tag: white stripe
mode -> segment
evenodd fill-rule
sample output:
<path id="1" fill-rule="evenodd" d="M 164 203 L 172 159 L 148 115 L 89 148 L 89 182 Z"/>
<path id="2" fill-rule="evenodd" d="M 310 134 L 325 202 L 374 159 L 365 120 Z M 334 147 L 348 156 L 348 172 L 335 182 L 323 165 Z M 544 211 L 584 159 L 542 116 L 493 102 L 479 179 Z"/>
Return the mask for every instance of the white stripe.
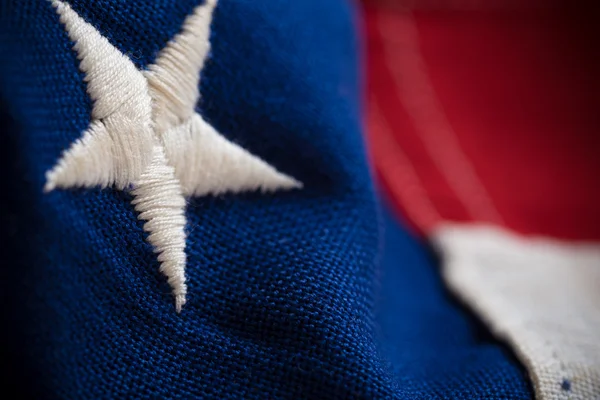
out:
<path id="1" fill-rule="evenodd" d="M 519 237 L 506 231 L 485 226 L 448 226 L 439 229 L 434 236 L 434 242 L 442 254 L 445 278 L 452 289 L 479 313 L 497 335 L 508 342 L 530 372 L 538 400 L 588 400 L 600 398 L 600 244 L 571 244 L 548 239 Z"/>

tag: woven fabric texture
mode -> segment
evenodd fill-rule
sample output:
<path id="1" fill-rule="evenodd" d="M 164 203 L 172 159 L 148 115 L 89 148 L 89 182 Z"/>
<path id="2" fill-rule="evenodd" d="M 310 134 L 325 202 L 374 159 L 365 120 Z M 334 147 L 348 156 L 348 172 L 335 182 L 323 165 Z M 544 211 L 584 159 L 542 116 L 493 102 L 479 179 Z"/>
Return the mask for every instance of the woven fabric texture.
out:
<path id="1" fill-rule="evenodd" d="M 379 216 L 361 139 L 358 57 L 353 11 L 345 1 L 222 1 L 216 8 L 211 37 L 212 49 L 202 77 L 197 111 L 226 137 L 304 184 L 303 190 L 268 194 L 254 193 L 193 198 L 187 206 L 187 303 L 180 315 L 175 312 L 169 287 L 126 192 L 97 188 L 43 193 L 44 174 L 90 123 L 91 105 L 71 42 L 49 2 L 38 0 L 5 0 L 0 3 L 0 163 L 4 187 L 0 199 L 1 236 L 2 362 L 6 390 L 16 390 L 20 398 L 53 399 L 264 398 L 275 399 L 528 399 L 532 396 L 525 374 L 504 347 L 497 343 L 445 292 L 427 249 L 407 235 L 389 216 Z M 181 27 L 198 0 L 73 0 L 68 3 L 142 69 Z"/>

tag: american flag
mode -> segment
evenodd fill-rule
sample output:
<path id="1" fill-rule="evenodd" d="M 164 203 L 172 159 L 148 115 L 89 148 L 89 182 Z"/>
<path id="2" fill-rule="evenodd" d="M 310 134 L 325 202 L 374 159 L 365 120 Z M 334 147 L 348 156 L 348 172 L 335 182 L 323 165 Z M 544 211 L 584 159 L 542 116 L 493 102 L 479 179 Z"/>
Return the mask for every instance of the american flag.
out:
<path id="1" fill-rule="evenodd" d="M 0 0 L 0 167 L 2 171 L 0 210 L 2 365 L 5 391 L 19 399 L 599 399 L 600 393 L 600 293 L 599 134 L 595 10 L 556 1 L 394 1 L 98 0 Z"/>

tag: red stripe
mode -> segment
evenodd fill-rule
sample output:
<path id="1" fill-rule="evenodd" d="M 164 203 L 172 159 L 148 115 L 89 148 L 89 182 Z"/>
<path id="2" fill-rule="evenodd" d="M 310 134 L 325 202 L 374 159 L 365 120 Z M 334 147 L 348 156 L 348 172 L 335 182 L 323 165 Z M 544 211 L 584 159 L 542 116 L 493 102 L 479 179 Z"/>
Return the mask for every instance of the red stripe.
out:
<path id="1" fill-rule="evenodd" d="M 376 100 L 372 98 L 369 102 L 368 123 L 372 133 L 370 143 L 370 147 L 373 155 L 376 168 L 385 186 L 410 223 L 422 232 L 428 232 L 442 220 L 434 206 L 431 202 L 414 168 L 397 141 L 386 118 L 382 112 Z"/>
<path id="2" fill-rule="evenodd" d="M 600 187 L 597 177 L 600 172 L 600 120 L 596 109 L 600 103 L 599 61 L 594 56 L 593 39 L 598 29 L 593 13 L 576 15 L 547 11 L 525 12 L 487 12 L 421 12 L 415 15 L 422 60 L 435 95 L 467 161 L 475 166 L 477 174 L 505 221 L 505 226 L 522 233 L 578 239 L 600 239 Z M 405 158 L 412 164 L 426 194 L 443 219 L 471 221 L 446 179 L 448 170 L 437 171 L 440 161 L 427 154 L 421 141 L 423 132 L 416 128 L 414 116 L 408 114 L 402 99 L 406 92 L 398 93 L 384 57 L 382 43 L 375 24 L 377 9 L 367 8 L 367 26 L 369 52 L 369 93 L 376 99 Z M 401 12 L 384 15 L 392 24 L 405 17 Z M 396 48 L 392 64 L 394 68 L 405 60 Z M 370 138 L 377 138 L 379 128 L 370 127 Z M 406 38 L 401 36 L 390 39 L 397 42 Z M 475 220 L 486 220 L 477 212 Z M 462 192 L 460 200 L 471 197 Z M 375 160 L 378 150 L 372 149 Z"/>
<path id="3" fill-rule="evenodd" d="M 390 149 L 384 146 L 380 147 L 372 144 L 392 140 L 396 143 L 395 148 L 403 149 L 403 153 L 406 154 L 406 162 L 413 166 L 417 178 L 441 219 L 455 221 L 465 221 L 470 219 L 468 213 L 462 203 L 458 200 L 437 168 L 416 132 L 411 118 L 406 111 L 396 91 L 396 85 L 383 55 L 384 51 L 383 45 L 377 24 L 377 16 L 373 13 L 366 13 L 366 25 L 369 50 L 368 81 L 368 90 L 371 96 L 368 106 L 368 132 L 371 145 L 370 150 L 379 174 L 384 179 L 384 184 L 393 198 L 400 192 L 404 190 L 398 180 L 393 177 L 394 171 L 382 170 L 383 166 L 379 162 L 382 152 L 388 153 Z M 372 123 L 378 119 L 372 115 L 374 108 L 379 109 L 389 125 L 389 133 L 381 130 L 378 124 Z M 427 232 L 432 227 L 420 222 L 413 221 L 419 230 Z M 419 212 L 402 208 L 401 212 L 410 215 Z M 372 108 L 371 101 L 377 101 L 377 105 Z M 408 207 L 403 201 L 399 201 L 403 207 Z"/>
<path id="4" fill-rule="evenodd" d="M 421 140 L 433 163 L 448 184 L 453 193 L 466 208 L 472 219 L 498 224 L 502 224 L 502 220 L 470 161 L 465 155 L 432 85 L 428 76 L 427 67 L 421 56 L 418 38 L 418 33 L 411 14 L 405 14 L 399 17 L 391 18 L 386 14 L 378 13 L 377 23 L 384 45 L 384 58 L 394 78 L 395 92 L 409 114 L 415 128 L 416 137 Z"/>

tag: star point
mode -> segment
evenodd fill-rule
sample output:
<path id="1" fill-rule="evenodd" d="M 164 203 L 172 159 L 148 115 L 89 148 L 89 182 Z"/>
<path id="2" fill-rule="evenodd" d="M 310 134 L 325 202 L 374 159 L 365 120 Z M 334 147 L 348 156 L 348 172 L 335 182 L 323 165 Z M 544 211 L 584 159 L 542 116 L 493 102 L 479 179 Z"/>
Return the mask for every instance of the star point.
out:
<path id="1" fill-rule="evenodd" d="M 76 187 L 110 187 L 120 190 L 131 190 L 132 202 L 139 218 L 145 221 L 144 229 L 160 263 L 160 271 L 166 276 L 175 298 L 175 307 L 178 314 L 186 302 L 185 196 L 201 196 L 257 190 L 264 192 L 301 188 L 302 184 L 224 137 L 194 110 L 200 96 L 199 87 L 200 74 L 210 47 L 210 25 L 217 0 L 209 0 L 197 7 L 184 21 L 181 31 L 161 51 L 152 65 L 142 72 L 90 24 L 84 20 L 64 1 L 50 0 L 74 45 L 93 105 L 90 125 L 46 174 L 45 192 Z"/>

